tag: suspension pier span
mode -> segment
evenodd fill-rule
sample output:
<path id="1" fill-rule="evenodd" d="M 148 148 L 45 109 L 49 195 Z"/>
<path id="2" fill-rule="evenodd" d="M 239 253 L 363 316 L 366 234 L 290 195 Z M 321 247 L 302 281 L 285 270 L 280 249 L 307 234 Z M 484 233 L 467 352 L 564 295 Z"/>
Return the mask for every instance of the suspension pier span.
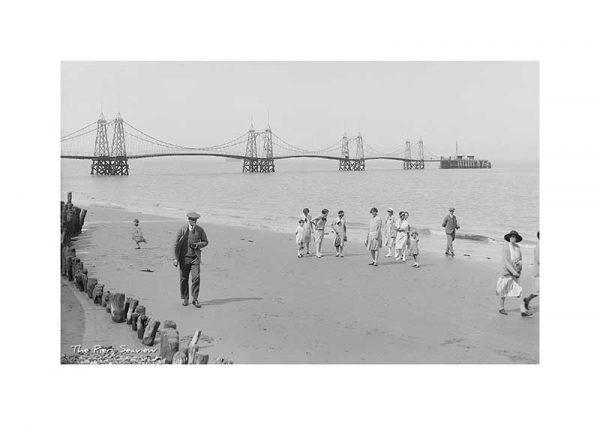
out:
<path id="1" fill-rule="evenodd" d="M 125 121 L 119 112 L 114 119 L 107 121 L 102 113 L 97 120 L 61 138 L 61 158 L 68 159 L 91 160 L 90 175 L 129 176 L 131 160 L 144 158 L 182 156 L 204 156 L 230 158 L 241 160 L 243 173 L 275 173 L 275 161 L 293 158 L 317 158 L 338 161 L 338 171 L 365 171 L 367 160 L 382 160 L 403 161 L 403 170 L 424 170 L 426 162 L 435 162 L 439 164 L 444 158 L 429 153 L 429 158 L 425 158 L 425 149 L 422 139 L 415 143 L 406 140 L 403 146 L 393 152 L 385 153 L 379 151 L 368 144 L 360 133 L 354 137 L 349 137 L 344 133 L 342 138 L 329 146 L 318 150 L 307 150 L 289 143 L 272 131 L 269 125 L 265 130 L 256 131 L 252 124 L 247 132 L 227 142 L 205 147 L 193 147 L 174 144 L 149 135 Z"/>

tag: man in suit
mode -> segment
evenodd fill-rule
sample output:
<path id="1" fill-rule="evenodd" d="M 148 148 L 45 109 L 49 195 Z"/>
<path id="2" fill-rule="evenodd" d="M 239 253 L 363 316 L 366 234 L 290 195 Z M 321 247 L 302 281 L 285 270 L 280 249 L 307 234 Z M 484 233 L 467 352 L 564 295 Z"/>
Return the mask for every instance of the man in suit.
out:
<path id="1" fill-rule="evenodd" d="M 201 307 L 198 299 L 200 284 L 200 273 L 201 249 L 208 245 L 208 240 L 204 229 L 196 224 L 200 214 L 193 212 L 187 213 L 188 223 L 179 230 L 175 242 L 174 250 L 175 256 L 173 263 L 175 267 L 179 266 L 180 278 L 180 290 L 183 307 L 189 305 L 189 278 L 191 272 L 192 282 L 192 296 L 193 300 L 192 304 L 197 308 Z"/>
<path id="2" fill-rule="evenodd" d="M 445 229 L 446 234 L 447 238 L 447 245 L 445 254 L 454 257 L 455 255 L 453 249 L 453 242 L 455 238 L 456 230 L 460 228 L 457 222 L 457 217 L 454 215 L 455 207 L 449 208 L 449 213 L 444 219 L 442 225 Z"/>

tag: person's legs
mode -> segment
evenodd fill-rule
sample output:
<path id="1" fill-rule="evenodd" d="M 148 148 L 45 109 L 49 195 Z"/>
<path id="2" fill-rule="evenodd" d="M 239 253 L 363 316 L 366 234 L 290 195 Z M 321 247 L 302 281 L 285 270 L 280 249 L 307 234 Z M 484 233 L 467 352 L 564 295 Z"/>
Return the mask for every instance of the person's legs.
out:
<path id="1" fill-rule="evenodd" d="M 446 254 L 450 254 L 451 253 L 453 248 L 452 245 L 452 235 L 450 234 L 446 234 L 447 238 Z"/>
<path id="2" fill-rule="evenodd" d="M 341 238 L 339 249 L 340 258 L 341 257 L 343 257 L 343 253 L 344 243 L 345 243 L 344 238 Z"/>
<path id="3" fill-rule="evenodd" d="M 199 292 L 200 286 L 200 264 L 199 262 L 196 264 L 191 264 L 191 268 L 192 290 L 192 297 L 194 302 L 198 301 Z"/>
<path id="4" fill-rule="evenodd" d="M 185 264 L 184 262 L 180 262 L 180 289 L 181 299 L 185 301 L 189 300 L 189 277 L 191 269 L 191 264 Z"/>
<path id="5" fill-rule="evenodd" d="M 374 261 L 374 265 L 377 265 L 378 261 L 379 251 L 379 249 L 377 249 L 374 251 L 374 255 L 373 257 Z"/>
<path id="6" fill-rule="evenodd" d="M 500 308 L 499 311 L 501 314 L 505 314 L 506 316 L 507 312 L 505 310 L 505 297 L 499 297 L 500 304 L 499 305 Z"/>

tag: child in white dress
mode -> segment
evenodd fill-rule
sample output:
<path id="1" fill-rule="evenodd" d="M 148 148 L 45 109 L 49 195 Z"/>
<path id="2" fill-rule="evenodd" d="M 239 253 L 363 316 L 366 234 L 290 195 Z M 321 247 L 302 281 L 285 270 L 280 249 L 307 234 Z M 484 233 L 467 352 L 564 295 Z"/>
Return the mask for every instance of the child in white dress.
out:
<path id="1" fill-rule="evenodd" d="M 298 258 L 302 257 L 303 256 L 304 244 L 304 240 L 305 228 L 304 230 L 305 221 L 301 218 L 298 223 L 299 223 L 298 227 L 296 229 L 295 233 L 296 239 L 296 243 L 298 247 L 298 251 L 297 254 Z"/>
<path id="2" fill-rule="evenodd" d="M 412 256 L 414 260 L 414 263 L 412 267 L 414 267 L 419 268 L 420 266 L 417 260 L 419 254 L 419 250 L 418 241 L 419 243 L 418 233 L 415 231 L 413 231 L 410 236 L 410 245 L 409 252 Z"/>

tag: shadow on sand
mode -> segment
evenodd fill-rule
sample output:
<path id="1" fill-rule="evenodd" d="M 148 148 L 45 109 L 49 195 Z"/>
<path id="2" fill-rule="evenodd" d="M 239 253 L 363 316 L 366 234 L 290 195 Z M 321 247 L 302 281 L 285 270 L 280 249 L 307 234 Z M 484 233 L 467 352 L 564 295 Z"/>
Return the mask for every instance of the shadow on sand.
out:
<path id="1" fill-rule="evenodd" d="M 235 298 L 215 299 L 201 302 L 200 304 L 203 305 L 220 305 L 235 302 L 249 301 L 256 300 L 261 300 L 264 298 L 258 297 L 241 297 L 239 298 Z"/>

